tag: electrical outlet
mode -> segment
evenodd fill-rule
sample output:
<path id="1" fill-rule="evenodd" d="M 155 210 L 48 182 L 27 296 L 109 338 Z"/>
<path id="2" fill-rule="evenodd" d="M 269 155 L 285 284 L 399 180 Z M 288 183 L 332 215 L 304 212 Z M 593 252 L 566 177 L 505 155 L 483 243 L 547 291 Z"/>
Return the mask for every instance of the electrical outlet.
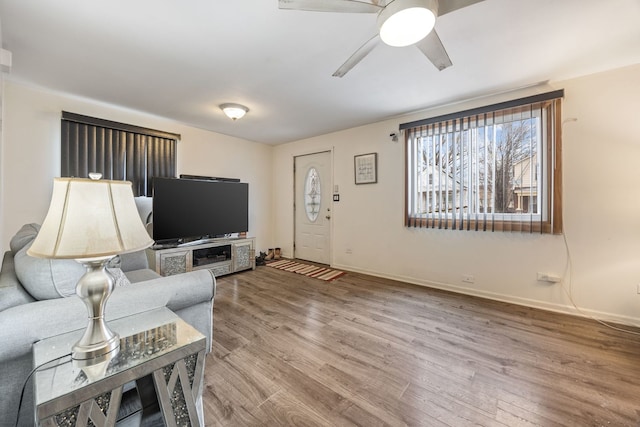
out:
<path id="1" fill-rule="evenodd" d="M 462 282 L 472 284 L 475 282 L 475 279 L 473 275 L 463 275 L 462 278 Z"/>
<path id="2" fill-rule="evenodd" d="M 546 273 L 538 272 L 537 275 L 537 280 L 543 282 L 553 283 L 557 283 L 561 281 L 561 277 Z"/>
<path id="3" fill-rule="evenodd" d="M 352 254 L 352 250 L 351 248 L 347 248 L 346 250 L 345 248 L 345 253 L 348 254 Z"/>

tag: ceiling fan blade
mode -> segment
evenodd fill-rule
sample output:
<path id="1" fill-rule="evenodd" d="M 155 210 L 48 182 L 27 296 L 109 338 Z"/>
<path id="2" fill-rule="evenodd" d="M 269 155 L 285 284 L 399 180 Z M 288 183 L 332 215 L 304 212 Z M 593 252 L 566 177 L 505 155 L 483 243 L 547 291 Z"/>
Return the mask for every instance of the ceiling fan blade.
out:
<path id="1" fill-rule="evenodd" d="M 438 3 L 438 16 L 441 16 L 458 9 L 466 7 L 482 1 L 484 0 L 440 0 Z"/>
<path id="2" fill-rule="evenodd" d="M 378 34 L 377 34 L 369 40 L 356 51 L 339 69 L 334 72 L 332 76 L 337 77 L 342 77 L 356 65 L 377 46 L 380 42 L 380 38 Z"/>
<path id="3" fill-rule="evenodd" d="M 284 9 L 303 10 L 307 11 L 328 12 L 364 13 L 377 13 L 384 7 L 370 2 L 357 0 L 279 0 L 279 8 Z"/>
<path id="4" fill-rule="evenodd" d="M 427 36 L 417 43 L 415 44 L 434 65 L 437 69 L 441 71 L 453 65 L 439 37 L 434 28 Z"/>

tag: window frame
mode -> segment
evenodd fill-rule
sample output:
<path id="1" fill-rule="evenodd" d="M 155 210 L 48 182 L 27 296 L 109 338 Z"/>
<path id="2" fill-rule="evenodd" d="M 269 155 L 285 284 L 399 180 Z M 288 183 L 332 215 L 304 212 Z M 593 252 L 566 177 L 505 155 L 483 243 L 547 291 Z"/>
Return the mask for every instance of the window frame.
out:
<path id="1" fill-rule="evenodd" d="M 561 123 L 561 101 L 564 96 L 564 89 L 454 113 L 401 124 L 400 129 L 405 135 L 405 180 L 404 217 L 405 227 L 429 228 L 486 231 L 513 231 L 561 234 L 563 229 L 562 208 L 562 146 Z M 416 133 L 434 125 L 443 124 L 456 125 L 464 120 L 489 114 L 526 108 L 536 104 L 542 105 L 541 130 L 544 134 L 539 144 L 543 146 L 536 153 L 540 152 L 546 160 L 538 159 L 541 165 L 539 188 L 542 194 L 536 195 L 540 202 L 539 208 L 543 210 L 537 214 L 489 213 L 478 219 L 476 213 L 456 215 L 451 213 L 438 214 L 438 218 L 434 218 L 434 214 L 413 214 L 411 210 L 413 201 L 410 193 L 419 177 L 416 167 L 417 163 L 412 164 L 412 147 L 416 147 L 417 154 L 417 144 L 411 141 L 412 135 L 417 139 Z M 470 169 L 466 168 L 461 176 L 467 174 Z M 488 221 L 487 216 L 492 216 Z"/>

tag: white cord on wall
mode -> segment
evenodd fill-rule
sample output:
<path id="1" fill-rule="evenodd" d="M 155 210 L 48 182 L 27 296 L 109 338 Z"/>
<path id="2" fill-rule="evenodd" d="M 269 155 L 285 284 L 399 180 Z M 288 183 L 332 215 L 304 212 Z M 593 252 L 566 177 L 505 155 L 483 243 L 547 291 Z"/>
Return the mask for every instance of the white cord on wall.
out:
<path id="1" fill-rule="evenodd" d="M 604 326 L 617 331 L 639 336 L 640 336 L 640 332 L 619 327 L 599 319 L 583 311 L 575 302 L 573 298 L 573 270 L 572 259 L 569 245 L 566 230 L 563 230 L 563 237 L 565 246 L 567 261 L 561 286 L 575 310 L 584 317 L 594 320 Z M 567 118 L 562 123 L 562 128 L 564 128 L 565 123 L 572 122 L 577 122 L 578 118 Z M 563 217 L 566 204 L 566 203 L 563 206 Z M 568 290 L 565 284 L 568 280 Z"/>
<path id="2" fill-rule="evenodd" d="M 573 298 L 572 279 L 573 274 L 572 267 L 572 261 L 567 238 L 566 232 L 563 231 L 564 240 L 567 257 L 567 264 L 561 285 L 563 290 L 569 299 L 573 307 L 583 316 L 591 319 L 607 327 L 618 331 L 640 336 L 640 332 L 618 327 L 602 320 L 598 319 L 591 315 L 586 313 L 579 307 L 578 307 Z M 568 280 L 569 286 L 568 291 L 565 285 L 567 276 L 567 272 L 569 277 Z"/>

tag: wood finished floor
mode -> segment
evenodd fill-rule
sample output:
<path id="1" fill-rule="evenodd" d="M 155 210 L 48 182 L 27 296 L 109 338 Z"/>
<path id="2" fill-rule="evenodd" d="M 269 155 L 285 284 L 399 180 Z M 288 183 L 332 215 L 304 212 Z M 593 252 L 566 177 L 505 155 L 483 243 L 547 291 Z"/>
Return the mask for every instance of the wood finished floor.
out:
<path id="1" fill-rule="evenodd" d="M 218 278 L 214 310 L 214 347 L 206 362 L 204 402 L 206 426 L 471 426 L 640 426 L 640 337 L 614 331 L 590 320 L 465 296 L 353 273 L 329 283 L 272 268 L 259 267 L 254 271 Z"/>

